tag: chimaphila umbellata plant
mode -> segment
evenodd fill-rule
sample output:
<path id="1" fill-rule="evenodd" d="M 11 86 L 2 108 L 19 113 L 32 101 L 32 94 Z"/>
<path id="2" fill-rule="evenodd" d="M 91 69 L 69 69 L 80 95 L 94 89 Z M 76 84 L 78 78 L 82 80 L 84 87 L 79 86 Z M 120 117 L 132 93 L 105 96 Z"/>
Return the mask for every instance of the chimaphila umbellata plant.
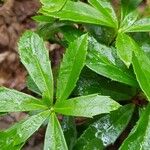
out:
<path id="1" fill-rule="evenodd" d="M 59 122 L 57 118 L 57 114 L 69 115 L 70 116 L 75 116 L 92 117 L 99 114 L 104 113 L 108 113 L 119 108 L 121 106 L 116 102 L 106 96 L 102 96 L 95 94 L 68 99 L 70 94 L 74 88 L 80 73 L 84 65 L 87 51 L 88 40 L 88 34 L 83 35 L 71 43 L 66 51 L 61 64 L 58 78 L 57 82 L 56 97 L 54 94 L 54 88 L 53 77 L 51 69 L 51 65 L 49 59 L 48 51 L 45 47 L 43 41 L 37 34 L 30 31 L 23 34 L 18 45 L 19 47 L 19 52 L 21 61 L 29 72 L 30 78 L 37 88 L 40 94 L 40 98 L 36 98 L 32 96 L 10 89 L 2 87 L 0 89 L 0 112 L 4 113 L 9 112 L 18 112 L 22 111 L 29 112 L 33 112 L 34 110 L 34 115 L 30 116 L 6 130 L 0 132 L 0 150 L 6 150 L 10 149 L 14 150 L 21 149 L 27 140 L 45 121 L 48 122 L 47 130 L 46 131 L 44 149 L 47 150 L 68 150 L 67 145 Z"/>

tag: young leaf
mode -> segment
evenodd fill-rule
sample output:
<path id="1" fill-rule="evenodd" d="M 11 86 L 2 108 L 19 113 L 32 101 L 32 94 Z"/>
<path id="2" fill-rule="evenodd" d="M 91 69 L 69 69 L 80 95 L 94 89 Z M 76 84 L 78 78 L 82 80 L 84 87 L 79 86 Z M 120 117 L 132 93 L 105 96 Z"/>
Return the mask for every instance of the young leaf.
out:
<path id="1" fill-rule="evenodd" d="M 130 120 L 134 109 L 132 108 L 135 108 L 131 105 L 127 105 L 123 107 L 122 107 L 117 110 L 110 113 L 102 117 L 98 120 L 89 126 L 85 131 L 79 138 L 77 141 L 75 146 L 74 149 L 79 150 L 86 150 L 95 149 L 93 148 L 100 149 L 98 148 L 103 147 L 102 149 L 107 146 L 114 143 L 126 127 Z M 94 142 L 95 141 L 97 142 Z"/>
<path id="2" fill-rule="evenodd" d="M 57 93 L 56 91 L 57 102 L 61 101 L 66 100 L 74 88 L 78 79 L 80 73 L 85 63 L 86 56 L 87 50 L 87 46 L 88 42 L 87 38 L 87 34 L 83 35 L 69 45 L 69 47 L 66 52 L 64 56 L 63 61 L 62 61 L 60 69 L 59 74 L 57 85 Z"/>
<path id="3" fill-rule="evenodd" d="M 55 109 L 56 112 L 61 113 L 65 115 L 76 116 L 88 117 L 92 117 L 99 114 L 105 113 L 109 113 L 109 112 L 117 109 L 121 106 L 119 104 L 110 98 L 106 96 L 101 96 L 94 94 L 93 95 L 83 96 L 67 100 L 64 101 L 56 104 L 54 109 Z"/>
<path id="4" fill-rule="evenodd" d="M 117 20 L 117 18 L 115 13 L 113 7 L 112 7 L 110 2 L 106 0 L 88 0 L 89 3 L 98 10 L 99 10 L 99 12 L 103 14 L 106 18 L 108 20 L 113 23 L 115 27 L 116 25 L 116 29 L 118 25 Z"/>
<path id="5" fill-rule="evenodd" d="M 123 143 L 119 150 L 135 150 L 139 149 L 144 150 L 149 150 L 149 146 L 150 132 L 150 104 L 149 104 L 146 109 L 146 110 L 143 111 L 141 116 L 138 122 L 137 123 L 137 124 L 133 129 L 127 138 Z"/>
<path id="6" fill-rule="evenodd" d="M 133 56 L 132 62 L 135 74 L 141 88 L 147 97 L 149 101 L 150 99 L 150 73 L 149 68 L 150 64 L 150 60 L 149 58 L 143 50 L 138 47 L 137 46 L 137 50 Z"/>
<path id="7" fill-rule="evenodd" d="M 17 150 L 15 148 L 19 146 L 21 143 L 21 145 L 26 142 L 27 139 L 38 129 L 47 118 L 50 114 L 50 112 L 49 111 L 46 111 L 42 112 L 36 115 L 32 116 L 28 119 L 21 121 L 21 122 L 14 125 L 10 128 L 7 130 L 1 133 L 3 134 L 2 138 L 0 135 L 0 148 L 7 149 L 5 150 L 9 149 L 12 149 L 12 146 L 16 147 L 13 149 Z"/>
<path id="8" fill-rule="evenodd" d="M 64 137 L 63 132 L 61 128 L 60 124 L 55 114 L 53 112 L 50 117 L 49 123 L 47 129 L 46 133 L 45 138 L 44 150 L 68 150 L 66 142 Z"/>
<path id="9" fill-rule="evenodd" d="M 49 12 L 55 12 L 60 10 L 65 4 L 67 0 L 40 0 L 40 1 L 44 6 L 45 7 L 49 9 Z"/>
<path id="10" fill-rule="evenodd" d="M 68 0 L 63 8 L 58 12 L 49 12 L 49 9 L 45 7 L 43 7 L 40 11 L 40 13 L 44 14 L 44 15 L 56 18 L 59 18 L 60 20 L 64 20 L 83 23 L 88 23 L 102 25 L 112 27 L 116 27 L 112 21 L 108 20 L 104 14 L 98 10 L 85 3 L 78 1 L 80 2 L 76 2 L 70 1 Z"/>
<path id="11" fill-rule="evenodd" d="M 38 99 L 35 98 L 26 94 L 13 90 L 8 89 L 6 88 L 0 87 L 0 98 L 1 96 L 0 103 L 0 112 L 12 112 L 25 111 L 42 110 L 47 109 L 47 108 L 43 103 L 43 102 Z"/>
<path id="12" fill-rule="evenodd" d="M 30 31 L 28 31 L 24 33 L 19 42 L 19 52 L 21 60 L 24 65 L 28 71 L 31 77 L 34 81 L 43 95 L 44 99 L 48 101 L 48 103 L 52 104 L 53 102 L 53 78 L 52 74 L 51 67 L 48 54 L 48 50 L 45 48 L 43 40 L 36 34 Z"/>
<path id="13" fill-rule="evenodd" d="M 126 32 L 149 32 L 150 30 L 150 18 L 144 18 L 142 19 L 141 19 L 135 22 L 131 27 L 126 30 Z"/>
<path id="14" fill-rule="evenodd" d="M 125 63 L 128 68 L 129 68 L 130 65 L 132 61 L 132 55 L 134 47 L 134 45 L 132 45 L 133 41 L 132 38 L 131 38 L 127 35 L 123 33 L 119 33 L 117 37 L 116 44 L 117 49 L 117 53 L 121 60 Z"/>
<path id="15" fill-rule="evenodd" d="M 101 75 L 111 79 L 115 81 L 116 81 L 130 85 L 135 87 L 138 85 L 133 74 L 130 70 L 123 66 L 114 53 L 114 50 L 116 49 L 110 48 L 108 47 L 99 43 L 93 38 L 92 37 L 89 41 L 89 50 L 88 52 L 86 64 L 88 68 L 89 68 L 95 72 Z"/>

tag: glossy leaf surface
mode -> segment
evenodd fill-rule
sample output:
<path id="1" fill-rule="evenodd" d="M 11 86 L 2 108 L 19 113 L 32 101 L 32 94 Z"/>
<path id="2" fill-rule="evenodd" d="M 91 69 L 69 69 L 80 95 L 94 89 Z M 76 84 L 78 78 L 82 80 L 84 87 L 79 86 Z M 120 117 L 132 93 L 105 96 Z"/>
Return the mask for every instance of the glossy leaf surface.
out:
<path id="1" fill-rule="evenodd" d="M 64 137 L 65 135 L 66 142 L 68 146 L 68 149 L 71 150 L 73 149 L 73 147 L 75 144 L 77 137 L 77 133 L 75 121 L 74 117 L 63 116 L 63 120 L 61 124 L 61 126 L 63 131 Z"/>
<path id="2" fill-rule="evenodd" d="M 132 54 L 134 50 L 135 47 L 134 46 L 132 43 L 133 43 L 133 40 L 127 35 L 123 33 L 119 33 L 117 37 L 116 44 L 117 49 L 117 53 L 121 60 L 125 63 L 127 67 L 129 67 L 132 61 Z M 127 43 L 128 41 L 128 45 Z"/>
<path id="3" fill-rule="evenodd" d="M 52 75 L 51 66 L 49 59 L 48 50 L 45 48 L 43 40 L 36 34 L 30 31 L 28 31 L 24 33 L 19 42 L 19 52 L 21 60 L 24 65 L 28 71 L 31 77 L 38 87 L 41 92 L 42 92 L 44 99 L 46 99 L 49 104 L 52 104 L 53 94 L 53 79 Z"/>
<path id="4" fill-rule="evenodd" d="M 4 149 L 4 150 L 10 148 L 12 148 L 12 146 L 17 147 L 17 146 L 21 147 L 19 145 L 24 143 L 42 124 L 47 118 L 49 116 L 50 112 L 49 111 L 45 111 L 43 112 L 33 116 L 28 119 L 21 121 L 21 122 L 14 125 L 10 128 L 7 130 L 3 132 L 2 131 L 3 137 L 0 137 L 0 147 Z"/>
<path id="5" fill-rule="evenodd" d="M 124 149 L 133 150 L 149 150 L 149 144 L 150 140 L 149 142 L 150 136 L 150 105 L 148 105 L 146 109 L 146 110 L 143 111 L 141 116 L 135 127 L 134 127 L 129 135 L 122 145 L 119 150 L 126 150 Z"/>
<path id="6" fill-rule="evenodd" d="M 67 0 L 40 0 L 40 1 L 44 6 L 45 7 L 47 8 L 49 12 L 55 12 L 60 10 L 65 4 Z"/>
<path id="7" fill-rule="evenodd" d="M 92 38 L 90 39 L 89 40 L 89 49 L 86 63 L 87 67 L 88 67 L 92 70 L 101 75 L 111 79 L 115 81 L 116 81 L 127 84 L 127 85 L 136 86 L 138 85 L 132 72 L 123 65 L 119 60 L 115 54 L 115 49 L 108 47 L 99 43 L 93 38 Z"/>
<path id="8" fill-rule="evenodd" d="M 119 101 L 129 100 L 133 98 L 136 94 L 136 88 L 128 86 L 124 84 L 117 82 L 111 80 L 101 76 L 90 70 L 86 68 L 86 70 L 85 68 L 80 76 L 80 79 L 78 81 L 75 89 L 73 93 L 74 98 L 75 97 L 79 96 L 92 94 L 97 93 L 101 95 L 110 96 L 111 98 L 116 100 Z"/>
<path id="9" fill-rule="evenodd" d="M 106 18 L 106 19 L 111 21 L 114 26 L 116 26 L 116 29 L 118 25 L 117 24 L 117 18 L 115 13 L 113 7 L 112 7 L 110 2 L 106 0 L 88 0 L 89 3 L 98 10 L 99 10 L 100 13 L 104 13 L 103 14 Z"/>
<path id="10" fill-rule="evenodd" d="M 62 129 L 61 128 L 60 124 L 55 114 L 53 112 L 50 117 L 49 123 L 47 129 L 46 133 L 45 138 L 44 150 L 68 150 L 67 145 L 65 141 L 65 140 Z"/>
<path id="11" fill-rule="evenodd" d="M 127 105 L 123 107 L 122 107 L 117 110 L 112 112 L 109 114 L 105 115 L 95 122 L 88 127 L 82 135 L 78 139 L 74 149 L 77 150 L 89 150 L 93 149 L 98 150 L 101 148 L 103 149 L 107 146 L 114 143 L 119 136 L 123 131 L 129 122 L 131 118 L 134 108 L 132 105 Z"/>
<path id="12" fill-rule="evenodd" d="M 62 62 L 60 67 L 59 76 L 57 82 L 57 94 L 56 92 L 57 102 L 62 101 L 68 98 L 68 97 L 71 93 L 74 88 L 79 77 L 81 71 L 85 63 L 86 56 L 87 50 L 87 46 L 88 42 L 87 38 L 87 34 L 86 34 L 84 35 L 83 35 L 76 40 L 71 43 L 70 44 L 65 54 Z"/>
<path id="13" fill-rule="evenodd" d="M 12 112 L 25 111 L 42 110 L 47 109 L 46 105 L 45 107 L 43 103 L 43 102 L 38 99 L 35 98 L 26 94 L 13 90 L 1 87 L 0 88 L 0 112 Z"/>
<path id="14" fill-rule="evenodd" d="M 87 23 L 103 25 L 113 27 L 115 27 L 114 22 L 113 25 L 111 19 L 107 20 L 105 15 L 101 12 L 93 7 L 85 3 L 78 1 L 80 2 L 67 1 L 64 7 L 58 12 L 57 12 L 52 13 L 51 11 L 50 13 L 48 8 L 44 8 L 44 6 L 40 11 L 42 14 L 56 18 L 59 18 L 61 20 L 73 21 L 74 22 Z"/>
<path id="15" fill-rule="evenodd" d="M 150 84 L 149 86 L 150 78 L 150 73 L 149 69 L 150 63 L 150 59 L 143 50 L 138 47 L 137 46 L 137 50 L 133 56 L 132 62 L 135 74 L 141 88 L 147 97 L 149 101 L 150 99 Z"/>
<path id="16" fill-rule="evenodd" d="M 109 113 L 109 112 L 117 109 L 121 106 L 119 104 L 110 98 L 106 96 L 101 96 L 94 94 L 93 95 L 83 96 L 67 100 L 66 100 L 61 103 L 56 104 L 54 109 L 55 109 L 56 112 L 61 113 L 65 115 L 74 116 L 91 117 L 92 117 L 99 114 L 105 113 Z"/>
<path id="17" fill-rule="evenodd" d="M 150 30 L 150 18 L 144 18 L 142 19 L 141 19 L 137 21 L 128 29 L 127 30 L 126 32 L 149 32 Z"/>

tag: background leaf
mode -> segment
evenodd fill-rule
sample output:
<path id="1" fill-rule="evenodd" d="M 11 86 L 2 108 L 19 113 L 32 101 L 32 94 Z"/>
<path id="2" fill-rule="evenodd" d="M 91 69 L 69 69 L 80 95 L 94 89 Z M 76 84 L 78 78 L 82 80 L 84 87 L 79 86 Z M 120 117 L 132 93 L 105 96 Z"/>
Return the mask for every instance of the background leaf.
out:
<path id="1" fill-rule="evenodd" d="M 64 135 L 68 146 L 68 149 L 71 150 L 73 149 L 73 147 L 75 144 L 77 137 L 77 132 L 75 123 L 75 119 L 73 117 L 63 116 L 63 120 L 61 124 L 61 125 L 63 132 Z"/>
<path id="2" fill-rule="evenodd" d="M 88 68 L 89 68 L 99 74 L 108 78 L 112 79 L 112 80 L 127 84 L 128 85 L 136 87 L 138 86 L 137 82 L 135 79 L 134 75 L 131 70 L 127 69 L 117 57 L 115 53 L 116 50 L 113 48 L 108 47 L 99 43 L 93 38 L 89 38 L 89 47 L 86 64 Z"/>
<path id="3" fill-rule="evenodd" d="M 31 77 L 34 81 L 42 93 L 45 100 L 48 104 L 52 104 L 53 96 L 53 79 L 50 62 L 49 59 L 48 50 L 45 48 L 43 40 L 36 34 L 30 31 L 28 31 L 24 33 L 19 42 L 19 50 L 20 58 L 22 62 L 28 71 Z"/>
<path id="4" fill-rule="evenodd" d="M 79 138 L 74 148 L 76 150 L 89 150 L 93 149 L 98 150 L 102 147 L 102 149 L 107 146 L 111 144 L 113 144 L 123 131 L 129 122 L 132 116 L 133 111 L 134 109 L 133 105 L 125 105 L 117 110 L 112 112 L 109 114 L 105 115 L 99 119 L 89 126 Z"/>
<path id="5" fill-rule="evenodd" d="M 88 42 L 87 38 L 87 34 L 83 35 L 69 45 L 68 49 L 67 49 L 60 67 L 59 76 L 57 82 L 57 90 L 56 95 L 58 103 L 60 101 L 66 100 L 74 88 L 75 86 L 81 71 L 85 63 L 86 56 L 87 50 L 87 46 Z"/>
<path id="6" fill-rule="evenodd" d="M 92 117 L 99 114 L 105 113 L 109 113 L 109 112 L 117 109 L 121 106 L 119 104 L 110 98 L 106 96 L 101 96 L 94 94 L 93 95 L 83 96 L 67 100 L 64 101 L 56 104 L 54 109 L 55 109 L 56 112 L 61 113 L 65 115 L 74 116 L 91 117 Z"/>
<path id="7" fill-rule="evenodd" d="M 85 23 L 97 24 L 111 27 L 115 27 L 114 22 L 113 25 L 111 21 L 106 19 L 105 15 L 101 12 L 87 4 L 79 1 L 80 2 L 77 2 L 67 1 L 65 5 L 61 10 L 62 11 L 51 13 L 53 12 L 49 12 L 49 9 L 43 7 L 40 11 L 40 13 L 42 13 L 44 15 L 56 18 L 59 18 L 60 20 L 64 20 L 76 22 Z"/>
<path id="8" fill-rule="evenodd" d="M 65 4 L 67 0 L 40 0 L 40 1 L 44 6 L 45 7 L 47 8 L 49 12 L 55 12 L 60 10 Z"/>
<path id="9" fill-rule="evenodd" d="M 73 97 L 81 96 L 86 95 L 97 93 L 101 95 L 109 96 L 113 99 L 117 100 L 118 101 L 122 101 L 131 100 L 136 94 L 136 88 L 128 86 L 124 84 L 117 82 L 113 81 L 109 79 L 99 75 L 87 68 L 84 68 L 82 72 L 78 81 L 75 89 L 73 93 L 72 94 Z"/>
<path id="10" fill-rule="evenodd" d="M 116 40 L 117 53 L 121 60 L 125 63 L 128 68 L 129 68 L 130 65 L 132 61 L 132 54 L 134 50 L 135 46 L 134 48 L 134 45 L 132 45 L 133 41 L 132 43 L 132 38 L 131 38 L 127 35 L 123 33 L 119 33 Z"/>

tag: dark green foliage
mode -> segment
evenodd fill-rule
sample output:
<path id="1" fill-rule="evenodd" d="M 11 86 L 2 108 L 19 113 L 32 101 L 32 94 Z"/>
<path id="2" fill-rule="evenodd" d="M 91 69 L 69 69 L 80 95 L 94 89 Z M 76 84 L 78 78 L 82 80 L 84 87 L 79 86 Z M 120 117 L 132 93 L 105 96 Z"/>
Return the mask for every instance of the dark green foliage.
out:
<path id="1" fill-rule="evenodd" d="M 133 128 L 126 138 L 123 134 L 124 141 L 119 145 L 121 150 L 149 150 L 150 144 L 150 108 L 150 104 L 146 105 L 150 100 L 150 39 L 148 33 L 142 33 L 150 31 L 150 17 L 140 18 L 137 8 L 142 0 L 120 0 L 120 4 L 119 13 L 116 13 L 113 6 L 109 0 L 89 0 L 85 2 L 78 0 L 41 0 L 42 7 L 39 11 L 39 15 L 33 18 L 39 23 L 38 34 L 28 31 L 22 36 L 18 44 L 20 57 L 21 61 L 28 71 L 29 77 L 27 81 L 29 89 L 38 95 L 38 98 L 13 90 L 1 87 L 0 90 L 0 115 L 4 115 L 8 112 L 26 111 L 33 115 L 4 131 L 0 131 L 0 149 L 5 150 L 12 149 L 17 150 L 21 149 L 30 136 L 44 124 L 48 124 L 45 136 L 44 150 L 102 150 L 115 143 L 127 127 Z M 58 71 L 57 84 L 54 85 L 53 75 L 49 59 L 48 50 L 46 49 L 42 38 L 50 41 L 57 42 L 65 47 L 65 53 L 61 62 Z M 79 126 L 77 126 L 75 117 L 85 117 L 86 121 Z M 57 114 L 61 114 L 62 118 L 60 123 Z M 58 32 L 62 37 L 55 36 Z M 78 132 L 85 128 L 82 134 Z M 136 125 L 133 121 L 138 120 Z"/>

